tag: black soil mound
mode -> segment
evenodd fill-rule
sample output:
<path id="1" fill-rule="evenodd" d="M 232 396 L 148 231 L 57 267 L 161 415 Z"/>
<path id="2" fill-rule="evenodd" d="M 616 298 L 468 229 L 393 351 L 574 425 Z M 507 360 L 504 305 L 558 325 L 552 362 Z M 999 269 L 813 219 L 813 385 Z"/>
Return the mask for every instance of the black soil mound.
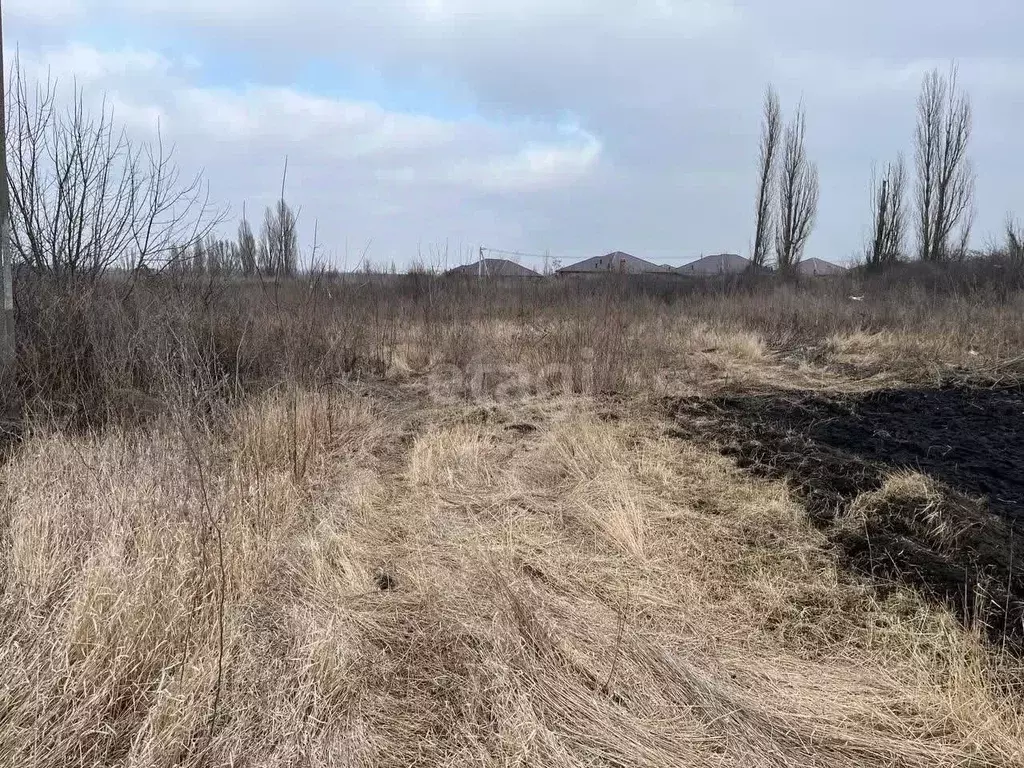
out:
<path id="1" fill-rule="evenodd" d="M 1024 649 L 1024 547 L 1016 542 L 1018 526 L 1024 528 L 1024 393 L 1020 388 L 998 389 L 950 387 L 941 389 L 882 391 L 856 397 L 803 393 L 676 399 L 670 402 L 679 436 L 716 442 L 743 467 L 766 477 L 789 479 L 803 497 L 812 519 L 828 532 L 850 567 L 886 582 L 894 580 L 915 585 L 930 597 L 950 605 L 966 622 L 983 622 L 997 639 Z M 932 479 L 937 493 L 924 495 L 864 494 L 879 490 L 895 470 L 914 470 Z"/>

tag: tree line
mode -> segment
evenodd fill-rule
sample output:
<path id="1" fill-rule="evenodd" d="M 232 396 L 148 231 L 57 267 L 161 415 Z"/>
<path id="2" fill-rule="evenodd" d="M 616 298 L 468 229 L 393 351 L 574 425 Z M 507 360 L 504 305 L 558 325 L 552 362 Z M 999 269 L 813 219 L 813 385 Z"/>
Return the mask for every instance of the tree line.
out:
<path id="1" fill-rule="evenodd" d="M 196 240 L 190 245 L 171 245 L 165 265 L 174 273 L 253 276 L 258 275 L 287 277 L 297 275 L 299 268 L 299 246 L 296 214 L 282 197 L 274 206 L 266 208 L 260 233 L 257 237 L 244 213 L 234 240 L 219 238 L 212 234 Z"/>
<path id="2" fill-rule="evenodd" d="M 215 235 L 226 216 L 211 202 L 202 176 L 183 177 L 158 133 L 154 143 L 137 142 L 115 125 L 113 110 L 106 101 L 95 114 L 86 109 L 83 90 L 75 87 L 69 106 L 59 106 L 55 81 L 29 85 L 16 58 L 10 70 L 5 105 L 11 212 L 10 243 L 17 262 L 37 272 L 73 276 L 98 276 L 112 268 L 134 271 L 165 268 L 177 272 L 288 276 L 299 272 L 298 217 L 283 196 L 266 208 L 258 234 L 243 214 L 234 240 Z M 871 180 L 871 233 L 863 253 L 866 265 L 877 268 L 914 257 L 933 263 L 966 257 L 973 222 L 975 178 L 968 151 L 972 130 L 972 107 L 954 65 L 945 75 L 934 69 L 925 76 L 918 94 L 912 181 L 901 152 Z M 774 265 L 784 274 L 797 268 L 816 222 L 819 200 L 819 174 L 806 149 L 807 118 L 802 102 L 786 121 L 778 92 L 770 85 L 764 95 L 751 261 L 756 269 Z M 1024 229 L 1008 220 L 1005 252 L 1024 263 Z"/>
<path id="3" fill-rule="evenodd" d="M 924 77 L 917 100 L 916 126 L 913 138 L 914 176 L 911 190 L 905 158 L 901 152 L 873 177 L 870 188 L 872 220 L 863 262 L 871 269 L 914 258 L 934 264 L 967 257 L 974 214 L 975 176 L 969 155 L 973 118 L 970 97 L 959 85 L 958 68 L 954 64 L 946 75 L 935 68 Z M 805 147 L 806 119 L 802 103 L 784 129 L 779 95 L 770 84 L 765 93 L 762 113 L 752 260 L 754 268 L 768 267 L 771 255 L 779 272 L 791 272 L 799 264 L 817 214 L 819 187 L 817 167 L 807 159 Z M 1024 263 L 1024 231 L 1009 217 L 1006 227 L 1007 242 L 1003 252 Z"/>

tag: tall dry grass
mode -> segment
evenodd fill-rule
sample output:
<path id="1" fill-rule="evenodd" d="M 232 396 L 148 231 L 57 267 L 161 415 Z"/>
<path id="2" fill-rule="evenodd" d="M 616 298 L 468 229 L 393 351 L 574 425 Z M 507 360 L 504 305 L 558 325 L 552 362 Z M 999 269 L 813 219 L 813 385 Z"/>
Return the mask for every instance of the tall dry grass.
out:
<path id="1" fill-rule="evenodd" d="M 9 436 L 27 424 L 79 435 L 112 426 L 129 430 L 177 414 L 211 429 L 252 396 L 294 386 L 331 390 L 361 382 L 424 384 L 434 399 L 513 398 L 550 394 L 647 396 L 718 387 L 835 387 L 939 381 L 948 376 L 1019 377 L 1024 365 L 1024 273 L 998 261 L 946 266 L 913 265 L 885 273 L 795 283 L 764 279 L 629 279 L 470 280 L 417 273 L 404 276 L 350 276 L 341 282 L 320 275 L 298 280 L 270 281 L 172 276 L 68 284 L 25 277 L 17 281 L 18 364 L 12 380 L 1 383 L 0 433 Z"/>
<path id="2" fill-rule="evenodd" d="M 478 375 L 484 388 L 524 370 L 549 377 L 544 386 L 576 391 L 639 394 L 656 388 L 663 377 L 689 378 L 692 385 L 717 377 L 725 382 L 749 379 L 772 356 L 804 366 L 805 380 L 817 380 L 830 371 L 931 381 L 961 370 L 991 376 L 1017 376 L 1024 365 L 1024 280 L 1007 265 L 984 263 L 935 269 L 909 266 L 893 273 L 791 283 L 765 279 L 707 280 L 635 278 L 479 281 L 422 274 L 333 281 L 319 275 L 290 282 L 169 276 L 65 284 L 28 277 L 17 281 L 18 366 L 12 381 L 2 383 L 5 420 L 20 409 L 34 419 L 72 429 L 135 424 L 181 406 L 205 416 L 246 396 L 294 381 L 311 387 L 353 380 L 395 380 L 451 369 L 463 379 Z M 747 369 L 734 365 L 736 344 L 743 345 Z M 537 380 L 522 385 L 537 390 Z"/>
<path id="3" fill-rule="evenodd" d="M 0 763 L 32 766 L 381 765 L 1012 765 L 1024 761 L 1024 711 L 1005 685 L 1012 671 L 947 615 L 902 592 L 882 600 L 841 576 L 827 548 L 783 486 L 746 478 L 724 459 L 665 437 L 651 416 L 609 422 L 588 397 L 547 398 L 496 406 L 429 406 L 412 391 L 397 401 L 385 395 L 294 390 L 272 393 L 240 406 L 216 430 L 205 432 L 170 422 L 146 431 L 112 428 L 90 437 L 52 431 L 34 432 L 0 474 L 4 488 L 0 668 Z M 509 429 L 526 420 L 534 430 Z"/>
<path id="4" fill-rule="evenodd" d="M 921 373 L 904 362 L 914 350 L 953 365 L 1013 372 L 1022 345 L 1019 290 L 961 275 L 953 287 L 870 277 L 799 285 L 642 281 L 454 281 L 421 274 L 355 284 L 316 279 L 271 284 L 154 277 L 130 287 L 114 280 L 89 287 L 20 283 L 19 368 L 7 394 L 22 403 L 20 438 L 0 470 L 0 766 L 512 765 L 1000 766 L 1024 763 L 1024 722 L 1017 668 L 947 614 L 898 589 L 883 597 L 842 575 L 830 550 L 783 485 L 750 479 L 721 457 L 668 437 L 647 398 L 666 388 L 838 385 L 872 374 L 912 380 Z"/>

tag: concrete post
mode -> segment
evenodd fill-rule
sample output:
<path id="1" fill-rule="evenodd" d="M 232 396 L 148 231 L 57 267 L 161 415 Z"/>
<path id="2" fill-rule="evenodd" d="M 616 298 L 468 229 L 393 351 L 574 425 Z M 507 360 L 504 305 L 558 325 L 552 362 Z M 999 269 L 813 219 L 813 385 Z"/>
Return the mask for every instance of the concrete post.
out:
<path id="1" fill-rule="evenodd" d="M 2 313 L 0 320 L 0 376 L 9 373 L 15 359 L 15 336 L 13 294 L 12 255 L 10 236 L 10 207 L 7 168 L 6 145 L 6 72 L 4 67 L 2 37 L 3 32 L 2 9 L 0 7 L 0 309 Z"/>

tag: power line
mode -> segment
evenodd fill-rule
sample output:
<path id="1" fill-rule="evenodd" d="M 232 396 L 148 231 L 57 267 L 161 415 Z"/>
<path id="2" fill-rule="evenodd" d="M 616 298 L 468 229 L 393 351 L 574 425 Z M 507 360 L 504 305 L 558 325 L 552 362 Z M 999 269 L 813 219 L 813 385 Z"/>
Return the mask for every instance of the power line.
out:
<path id="1" fill-rule="evenodd" d="M 535 254 L 492 248 L 481 246 L 479 250 L 481 254 L 488 253 L 492 253 L 527 258 L 551 259 L 550 254 Z"/>

